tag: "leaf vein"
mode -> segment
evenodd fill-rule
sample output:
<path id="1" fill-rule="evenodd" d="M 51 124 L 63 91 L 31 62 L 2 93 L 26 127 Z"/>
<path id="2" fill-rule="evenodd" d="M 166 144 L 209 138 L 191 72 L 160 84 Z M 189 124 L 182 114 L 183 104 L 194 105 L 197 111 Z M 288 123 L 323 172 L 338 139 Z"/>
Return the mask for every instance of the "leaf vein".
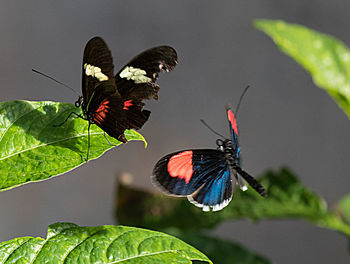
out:
<path id="1" fill-rule="evenodd" d="M 163 251 L 155 252 L 141 255 L 129 257 L 130 258 L 126 258 L 112 262 L 108 263 L 111 264 L 118 263 L 129 260 L 142 257 L 146 257 L 154 255 L 166 253 L 170 253 L 175 252 L 175 253 L 182 252 L 181 250 L 165 250 Z"/>
<path id="2" fill-rule="evenodd" d="M 98 230 L 95 232 L 91 234 L 84 239 L 80 242 L 72 247 L 63 258 L 63 263 L 66 263 L 68 257 L 73 251 L 73 250 L 83 243 L 86 242 L 86 241 L 94 236 L 99 233 L 104 232 L 107 230 L 105 229 L 101 229 L 103 230 Z M 90 254 L 89 257 L 90 259 Z"/>
<path id="3" fill-rule="evenodd" d="M 28 151 L 45 146 L 50 145 L 61 142 L 72 139 L 86 136 L 89 134 L 85 133 L 84 134 L 80 134 L 76 136 L 69 137 L 62 139 L 58 140 L 43 144 L 38 145 L 31 148 L 26 149 L 0 158 L 0 161 L 5 159 L 22 153 Z M 104 133 L 102 132 L 93 132 L 95 133 L 90 133 L 90 135 L 100 135 Z"/>
<path id="4" fill-rule="evenodd" d="M 134 232 L 137 230 L 128 230 L 126 231 L 125 231 L 120 234 L 109 243 L 108 247 L 106 247 L 105 253 L 106 255 L 106 257 L 108 260 L 107 253 L 109 250 L 112 244 L 119 238 L 123 235 L 127 233 Z"/>
<path id="5" fill-rule="evenodd" d="M 37 108 L 33 108 L 31 111 L 27 112 L 20 116 L 11 123 L 10 126 L 7 127 L 2 135 L 1 134 L 0 142 L 0 144 L 4 136 L 11 126 L 15 124 L 16 120 L 17 121 L 26 115 L 36 110 L 41 107 L 43 106 L 38 106 Z"/>

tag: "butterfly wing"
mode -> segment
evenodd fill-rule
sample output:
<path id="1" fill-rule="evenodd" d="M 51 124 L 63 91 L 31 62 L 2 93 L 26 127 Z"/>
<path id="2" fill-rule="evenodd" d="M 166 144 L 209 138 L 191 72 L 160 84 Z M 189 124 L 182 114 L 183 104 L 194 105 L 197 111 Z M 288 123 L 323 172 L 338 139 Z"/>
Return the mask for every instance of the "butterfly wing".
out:
<path id="1" fill-rule="evenodd" d="M 229 168 L 224 154 L 222 151 L 211 149 L 203 149 L 199 150 L 188 150 L 175 152 L 167 155 L 158 161 L 153 170 L 153 180 L 166 193 L 178 196 L 187 196 L 190 202 L 206 211 L 212 210 L 216 211 L 221 209 L 228 204 L 232 197 L 232 181 Z"/>
<path id="2" fill-rule="evenodd" d="M 240 166 L 241 162 L 240 155 L 240 149 L 238 139 L 238 130 L 237 121 L 235 116 L 233 112 L 230 108 L 226 108 L 227 112 L 227 118 L 229 123 L 229 127 L 233 151 L 233 156 L 235 160 L 236 165 Z M 248 189 L 242 178 L 240 174 L 236 172 L 234 175 L 236 179 L 237 183 L 240 187 L 240 189 L 244 191 Z"/>
<path id="3" fill-rule="evenodd" d="M 113 60 L 109 49 L 103 39 L 99 37 L 93 37 L 86 45 L 84 50 L 82 82 L 83 100 L 82 108 L 89 121 L 95 123 L 105 131 L 109 135 L 116 138 L 122 142 L 126 142 L 124 131 L 129 128 L 125 112 L 123 109 L 124 102 L 121 96 L 117 90 L 115 82 Z"/>
<path id="4" fill-rule="evenodd" d="M 84 51 L 82 69 L 82 82 L 83 104 L 87 107 L 90 100 L 96 89 L 102 82 L 110 80 L 113 82 L 114 80 L 114 68 L 112 56 L 110 51 L 103 39 L 99 37 L 95 37 L 90 39 L 86 45 Z M 116 87 L 114 87 L 114 90 L 110 91 L 112 93 L 116 92 Z"/>
<path id="5" fill-rule="evenodd" d="M 227 108 L 227 117 L 229 124 L 229 128 L 231 137 L 232 145 L 233 143 L 233 148 L 236 153 L 235 153 L 237 158 L 239 158 L 239 153 L 238 134 L 238 129 L 237 122 L 235 116 L 233 112 L 230 108 Z"/>
<path id="6" fill-rule="evenodd" d="M 117 139 L 122 142 L 126 143 L 127 141 L 124 134 L 125 130 L 130 128 L 127 121 L 126 115 L 123 109 L 123 101 L 118 92 L 116 91 L 112 92 L 115 88 L 115 84 L 107 81 L 98 85 L 89 106 L 90 115 L 93 122 L 104 130 L 108 135 Z"/>
<path id="7" fill-rule="evenodd" d="M 177 63 L 177 53 L 171 46 L 159 46 L 147 50 L 136 56 L 117 73 L 115 77 L 118 90 L 124 99 L 135 98 L 142 100 L 147 99 L 158 98 L 157 94 L 159 87 L 156 81 L 158 77 L 158 73 L 161 71 L 165 71 L 169 72 L 174 69 Z"/>
<path id="8" fill-rule="evenodd" d="M 243 178 L 244 178 L 246 182 L 256 190 L 261 196 L 265 197 L 268 195 L 267 194 L 263 186 L 253 177 L 248 174 L 248 173 L 241 169 L 240 164 L 240 149 L 238 141 L 238 131 L 237 122 L 234 114 L 232 110 L 228 108 L 227 109 L 227 116 L 229 124 L 230 131 L 233 148 L 234 156 L 236 165 L 235 169 L 235 173 L 233 173 L 237 181 L 237 183 L 243 191 L 247 190 L 247 187 L 242 179 Z"/>
<path id="9" fill-rule="evenodd" d="M 145 51 L 135 57 L 120 70 L 115 76 L 117 88 L 124 101 L 124 108 L 130 127 L 137 129 L 141 128 L 142 126 L 147 120 L 150 114 L 150 111 L 142 109 L 144 105 L 143 100 L 150 99 L 158 99 L 158 93 L 159 87 L 156 81 L 158 77 L 158 73 L 161 71 L 170 71 L 177 65 L 177 55 L 175 50 L 169 46 L 158 46 Z"/>

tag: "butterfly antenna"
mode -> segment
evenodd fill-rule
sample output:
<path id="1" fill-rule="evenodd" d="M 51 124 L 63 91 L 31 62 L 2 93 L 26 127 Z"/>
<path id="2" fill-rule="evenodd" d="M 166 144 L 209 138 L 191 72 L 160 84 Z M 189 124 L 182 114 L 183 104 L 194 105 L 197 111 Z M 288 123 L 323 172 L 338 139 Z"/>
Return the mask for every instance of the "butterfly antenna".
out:
<path id="1" fill-rule="evenodd" d="M 81 95 L 74 90 L 74 89 L 67 85 L 57 80 L 52 77 L 41 72 L 34 69 L 32 69 L 32 71 L 45 77 L 57 83 L 62 85 L 63 86 L 69 89 L 75 93 L 79 96 Z"/>
<path id="2" fill-rule="evenodd" d="M 250 87 L 250 85 L 247 85 L 243 91 L 240 97 L 236 108 L 234 114 L 236 115 L 236 119 L 237 118 L 240 105 L 243 98 L 245 94 Z"/>
<path id="3" fill-rule="evenodd" d="M 215 134 L 219 136 L 224 139 L 225 139 L 225 137 L 221 135 L 221 134 L 217 132 L 213 129 L 202 119 L 199 120 L 211 131 Z"/>

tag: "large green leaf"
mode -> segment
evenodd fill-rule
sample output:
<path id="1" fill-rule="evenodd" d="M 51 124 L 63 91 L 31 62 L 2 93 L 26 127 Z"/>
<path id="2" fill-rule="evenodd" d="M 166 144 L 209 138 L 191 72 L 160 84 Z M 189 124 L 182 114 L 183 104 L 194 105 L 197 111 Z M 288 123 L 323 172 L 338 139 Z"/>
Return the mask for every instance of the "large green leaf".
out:
<path id="1" fill-rule="evenodd" d="M 50 102 L 10 101 L 0 103 L 0 191 L 12 188 L 25 183 L 43 180 L 64 173 L 77 167 L 86 161 L 88 142 L 87 134 L 88 122 L 80 118 L 76 118 L 73 116 L 61 126 L 56 127 L 66 119 L 71 112 L 75 112 L 81 115 L 81 109 L 71 104 Z M 92 125 L 90 129 L 90 138 L 91 145 L 89 155 L 89 160 L 98 158 L 106 151 L 114 147 L 105 140 L 104 133 L 97 125 Z M 132 130 L 128 130 L 125 137 L 129 140 L 142 140 L 146 143 L 142 135 Z M 116 145 L 122 144 L 121 142 L 109 137 L 110 142 Z"/>
<path id="2" fill-rule="evenodd" d="M 112 226 L 80 227 L 71 223 L 57 223 L 49 226 L 48 230 L 47 239 L 28 237 L 18 238 L 8 241 L 0 243 L 0 262 L 5 264 L 14 263 L 48 263 L 52 264 L 59 263 L 126 263 L 130 264 L 143 263 L 157 263 L 161 264 L 174 263 L 192 263 L 192 260 L 211 262 L 206 256 L 191 246 L 174 237 L 158 232 L 137 228 L 122 226 Z"/>
<path id="3" fill-rule="evenodd" d="M 350 50 L 343 42 L 333 37 L 318 32 L 296 24 L 289 24 L 283 21 L 265 20 L 255 20 L 255 27 L 261 30 L 271 37 L 278 47 L 284 52 L 293 58 L 307 70 L 309 71 L 316 85 L 326 90 L 350 118 Z"/>
<path id="4" fill-rule="evenodd" d="M 163 228 L 171 226 L 190 229 L 207 228 L 211 228 L 225 220 L 250 218 L 255 221 L 263 219 L 303 218 L 315 223 L 320 226 L 327 227 L 331 229 L 340 231 L 350 236 L 350 226 L 345 223 L 337 216 L 327 210 L 327 206 L 325 201 L 314 193 L 306 189 L 290 171 L 285 168 L 278 172 L 268 172 L 259 178 L 259 182 L 264 186 L 268 194 L 268 198 L 263 198 L 251 188 L 244 192 L 237 188 L 229 205 L 222 210 L 217 212 L 205 212 L 189 203 L 186 198 L 177 198 L 171 197 L 158 193 L 152 193 L 145 191 L 135 189 L 127 185 L 120 183 L 118 192 L 116 216 L 119 222 L 123 224 L 127 223 L 136 226 L 152 228 Z"/>
<path id="5" fill-rule="evenodd" d="M 238 263 L 241 264 L 267 264 L 272 263 L 266 259 L 256 254 L 251 252 L 242 246 L 227 240 L 220 239 L 197 232 L 189 231 L 190 230 L 182 231 L 176 228 L 170 228 L 163 230 L 165 233 L 173 235 L 190 244 L 201 250 L 204 253 L 216 264 Z"/>

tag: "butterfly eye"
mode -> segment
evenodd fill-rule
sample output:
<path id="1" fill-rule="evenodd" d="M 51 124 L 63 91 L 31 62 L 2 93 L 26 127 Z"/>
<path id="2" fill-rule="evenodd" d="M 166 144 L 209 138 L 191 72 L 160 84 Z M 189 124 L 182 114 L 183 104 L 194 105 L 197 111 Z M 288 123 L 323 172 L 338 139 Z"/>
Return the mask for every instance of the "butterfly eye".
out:
<path id="1" fill-rule="evenodd" d="M 79 97 L 75 103 L 76 108 L 77 107 L 80 107 L 82 102 L 83 97 L 81 96 L 79 96 Z"/>
<path id="2" fill-rule="evenodd" d="M 221 139 L 217 139 L 216 142 L 217 146 L 221 147 L 222 145 L 223 147 L 224 143 Z"/>

